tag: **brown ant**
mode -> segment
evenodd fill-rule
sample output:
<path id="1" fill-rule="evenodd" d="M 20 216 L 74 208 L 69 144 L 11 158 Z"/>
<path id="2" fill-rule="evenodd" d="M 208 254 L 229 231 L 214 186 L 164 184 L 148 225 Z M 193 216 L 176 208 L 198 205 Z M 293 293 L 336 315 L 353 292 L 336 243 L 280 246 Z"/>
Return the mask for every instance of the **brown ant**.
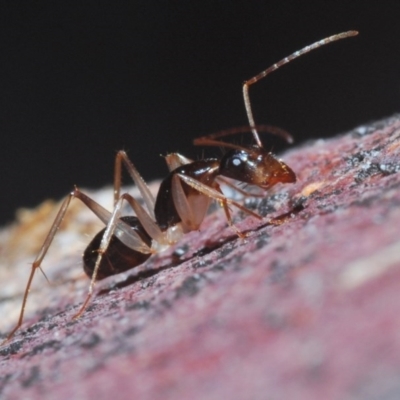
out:
<path id="1" fill-rule="evenodd" d="M 285 64 L 310 51 L 334 41 L 357 35 L 355 30 L 334 35 L 311 44 L 283 59 L 244 83 L 243 92 L 245 107 L 250 127 L 238 130 L 251 132 L 256 143 L 248 148 L 219 140 L 220 137 L 236 133 L 237 129 L 199 138 L 194 141 L 195 145 L 218 146 L 230 149 L 219 159 L 209 158 L 193 161 L 177 153 L 166 155 L 166 161 L 170 172 L 161 183 L 155 199 L 141 176 L 124 151 L 119 151 L 116 156 L 114 178 L 114 210 L 110 212 L 76 188 L 65 199 L 33 264 L 24 295 L 18 322 L 2 344 L 8 341 L 22 325 L 27 299 L 35 272 L 41 268 L 41 264 L 67 211 L 72 198 L 80 199 L 106 226 L 93 239 L 83 254 L 84 270 L 91 279 L 87 297 L 74 318 L 79 317 L 84 311 L 91 298 L 96 281 L 133 268 L 143 263 L 154 253 L 178 241 L 184 234 L 194 230 L 198 230 L 208 210 L 211 200 L 216 200 L 223 207 L 228 223 L 240 238 L 245 236 L 233 225 L 229 206 L 234 206 L 258 219 L 262 217 L 233 200 L 226 197 L 221 190 L 218 182 L 233 185 L 226 178 L 268 189 L 278 183 L 290 183 L 296 181 L 296 176 L 292 169 L 264 148 L 259 137 L 257 130 L 266 130 L 291 141 L 291 136 L 277 127 L 265 126 L 260 129 L 255 124 L 248 92 L 250 86 Z M 126 168 L 139 190 L 146 208 L 128 193 L 120 194 L 122 165 Z M 137 216 L 121 216 L 121 209 L 124 202 L 129 204 Z"/>

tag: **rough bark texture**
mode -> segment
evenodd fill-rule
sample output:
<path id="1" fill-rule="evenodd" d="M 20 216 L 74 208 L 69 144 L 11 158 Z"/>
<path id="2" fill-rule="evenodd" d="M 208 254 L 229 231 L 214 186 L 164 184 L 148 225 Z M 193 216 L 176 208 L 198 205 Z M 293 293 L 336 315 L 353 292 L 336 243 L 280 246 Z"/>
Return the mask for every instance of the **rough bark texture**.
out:
<path id="1" fill-rule="evenodd" d="M 0 397 L 7 399 L 133 399 L 400 399 L 400 120 L 396 117 L 361 127 L 331 140 L 319 140 L 288 152 L 282 157 L 298 175 L 297 184 L 276 186 L 264 199 L 247 199 L 246 204 L 268 218 L 291 212 L 278 227 L 237 213 L 235 219 L 238 227 L 250 234 L 246 240 L 238 239 L 227 226 L 223 213 L 219 210 L 207 217 L 200 232 L 190 233 L 176 246 L 152 258 L 142 266 L 100 283 L 97 295 L 80 320 L 70 321 L 84 297 L 88 282 L 80 276 L 78 251 L 85 247 L 81 234 L 91 231 L 88 210 L 73 210 L 43 266 L 51 281 L 65 281 L 52 288 L 38 275 L 24 326 L 9 343 L 0 349 Z M 40 244 L 43 230 L 48 229 L 54 206 L 50 205 L 20 217 L 20 222 L 2 232 L 1 250 L 2 256 L 1 328 L 4 335 L 15 322 L 29 268 L 27 262 Z"/>

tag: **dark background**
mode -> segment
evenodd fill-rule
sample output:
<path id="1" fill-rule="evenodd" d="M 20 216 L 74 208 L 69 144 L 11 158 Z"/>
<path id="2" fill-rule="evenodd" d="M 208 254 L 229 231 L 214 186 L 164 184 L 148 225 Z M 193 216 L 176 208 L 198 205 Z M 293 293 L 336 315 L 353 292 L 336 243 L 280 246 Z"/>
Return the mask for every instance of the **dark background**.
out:
<path id="1" fill-rule="evenodd" d="M 48 197 L 61 198 L 76 184 L 80 187 L 99 187 L 112 182 L 114 155 L 118 149 L 126 149 L 145 179 L 165 176 L 166 169 L 160 155 L 177 150 L 191 157 L 202 154 L 202 150 L 191 145 L 194 137 L 247 123 L 241 92 L 242 82 L 301 47 L 335 33 L 352 29 L 360 30 L 360 36 L 332 44 L 307 55 L 276 72 L 250 90 L 257 122 L 278 125 L 290 131 L 299 142 L 312 137 L 331 136 L 372 120 L 388 116 L 400 109 L 400 1 L 367 2 L 355 1 L 276 2 L 272 1 L 135 1 L 74 2 L 14 1 L 0 3 L 0 122 L 0 177 L 1 193 L 0 224 L 13 220 L 16 207 L 33 206 Z"/>

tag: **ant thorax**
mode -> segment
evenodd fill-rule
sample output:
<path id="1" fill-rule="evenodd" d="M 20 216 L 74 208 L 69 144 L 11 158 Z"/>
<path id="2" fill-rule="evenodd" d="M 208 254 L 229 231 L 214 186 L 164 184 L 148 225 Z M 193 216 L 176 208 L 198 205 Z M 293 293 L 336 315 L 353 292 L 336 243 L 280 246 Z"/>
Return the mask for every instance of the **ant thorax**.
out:
<path id="1" fill-rule="evenodd" d="M 219 159 L 210 158 L 192 162 L 178 167 L 171 171 L 167 177 L 161 182 L 155 204 L 154 211 L 156 221 L 161 230 L 165 231 L 178 224 L 182 224 L 182 228 L 185 233 L 193 230 L 197 230 L 206 215 L 211 198 L 204 194 L 195 188 L 181 181 L 179 177 L 184 176 L 192 179 L 202 185 L 210 187 L 216 187 L 215 180 L 218 174 L 219 168 Z"/>

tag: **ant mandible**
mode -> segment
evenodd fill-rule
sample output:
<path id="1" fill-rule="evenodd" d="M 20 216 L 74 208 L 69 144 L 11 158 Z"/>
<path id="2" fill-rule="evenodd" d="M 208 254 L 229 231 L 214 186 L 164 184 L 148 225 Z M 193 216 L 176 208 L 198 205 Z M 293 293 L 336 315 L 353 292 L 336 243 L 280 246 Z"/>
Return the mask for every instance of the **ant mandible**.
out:
<path id="1" fill-rule="evenodd" d="M 226 197 L 221 190 L 218 181 L 231 185 L 224 177 L 267 189 L 278 183 L 291 183 L 296 181 L 296 176 L 292 169 L 264 148 L 256 130 L 264 130 L 280 136 L 290 142 L 292 137 L 281 129 L 269 126 L 256 126 L 254 119 L 248 92 L 250 86 L 277 69 L 302 55 L 331 42 L 357 35 L 358 31 L 348 31 L 325 38 L 301 49 L 286 57 L 247 81 L 243 85 L 243 94 L 249 127 L 225 131 L 196 139 L 193 144 L 208 146 L 221 146 L 229 149 L 220 159 L 210 158 L 193 161 L 177 153 L 166 155 L 166 161 L 170 172 L 160 185 L 155 199 L 145 182 L 124 151 L 119 151 L 116 156 L 114 178 L 114 210 L 110 212 L 76 188 L 65 199 L 33 264 L 24 294 L 18 322 L 2 344 L 10 340 L 22 324 L 29 291 L 36 271 L 41 268 L 41 264 L 67 211 L 72 198 L 79 199 L 107 226 L 93 238 L 83 254 L 84 271 L 91 280 L 86 300 L 73 318 L 78 318 L 85 310 L 91 298 L 96 281 L 133 268 L 143 263 L 153 254 L 178 241 L 184 234 L 199 228 L 206 215 L 211 200 L 216 200 L 223 207 L 228 223 L 239 237 L 245 237 L 232 222 L 229 206 L 234 206 L 258 219 L 262 217 L 233 200 Z M 146 208 L 128 193 L 120 194 L 122 165 L 126 168 L 139 190 Z M 220 137 L 229 135 L 238 131 L 251 131 L 256 144 L 249 147 L 244 147 L 219 140 Z M 124 202 L 129 204 L 137 216 L 121 216 L 121 210 Z"/>

